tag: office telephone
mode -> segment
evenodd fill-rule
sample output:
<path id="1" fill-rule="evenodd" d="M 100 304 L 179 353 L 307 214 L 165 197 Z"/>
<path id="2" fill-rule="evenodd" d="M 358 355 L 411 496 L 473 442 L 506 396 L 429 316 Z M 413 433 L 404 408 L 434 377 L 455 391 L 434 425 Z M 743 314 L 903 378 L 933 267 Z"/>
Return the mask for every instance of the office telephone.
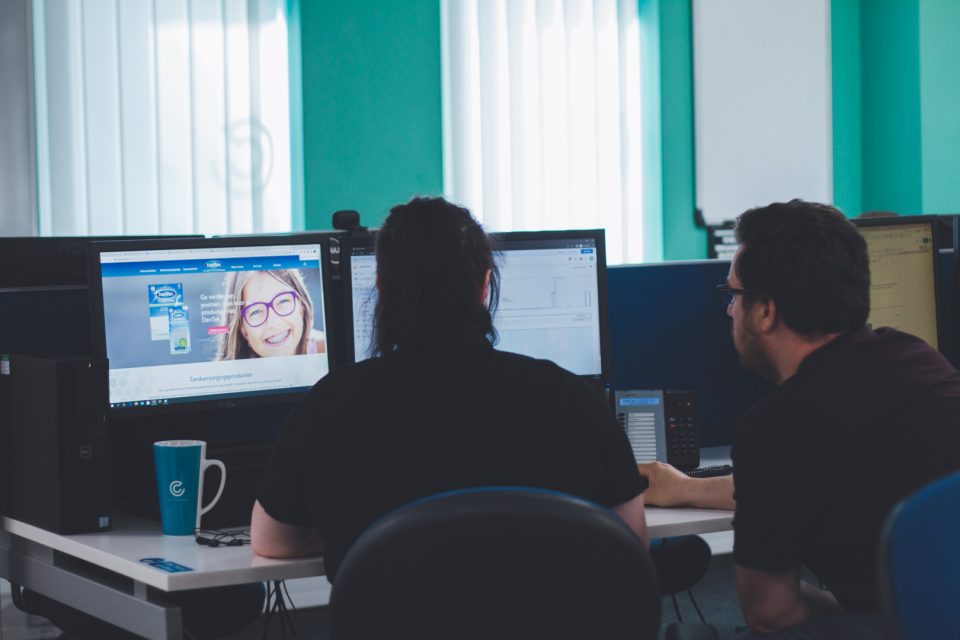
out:
<path id="1" fill-rule="evenodd" d="M 666 462 L 683 471 L 692 471 L 700 465 L 699 429 L 696 398 L 693 391 L 679 390 L 624 390 L 614 392 L 615 412 L 619 422 L 625 429 L 637 463 L 656 461 Z"/>

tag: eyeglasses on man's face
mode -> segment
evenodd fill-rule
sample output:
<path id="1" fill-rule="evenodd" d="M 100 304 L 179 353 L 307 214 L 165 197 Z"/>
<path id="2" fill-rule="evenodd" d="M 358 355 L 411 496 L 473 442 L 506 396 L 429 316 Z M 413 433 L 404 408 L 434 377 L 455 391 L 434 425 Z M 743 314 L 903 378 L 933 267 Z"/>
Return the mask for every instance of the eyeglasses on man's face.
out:
<path id="1" fill-rule="evenodd" d="M 255 302 L 245 306 L 241 310 L 241 315 L 249 327 L 256 327 L 263 324 L 267 321 L 271 308 L 277 316 L 288 316 L 296 310 L 298 298 L 296 291 L 286 291 L 277 294 L 270 302 Z"/>
<path id="2" fill-rule="evenodd" d="M 732 304 L 738 295 L 742 295 L 755 292 L 750 290 L 731 287 L 726 284 L 719 284 L 716 288 L 718 299 L 722 306 L 726 307 Z"/>

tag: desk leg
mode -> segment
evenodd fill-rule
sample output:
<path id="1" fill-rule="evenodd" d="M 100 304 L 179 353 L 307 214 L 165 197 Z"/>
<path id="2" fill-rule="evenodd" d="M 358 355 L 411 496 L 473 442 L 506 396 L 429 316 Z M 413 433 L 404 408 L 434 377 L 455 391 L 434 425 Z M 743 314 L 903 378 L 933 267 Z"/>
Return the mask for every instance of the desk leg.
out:
<path id="1" fill-rule="evenodd" d="M 72 569 L 58 566 L 41 551 L 36 558 L 30 553 L 10 549 L 6 543 L 10 540 L 0 540 L 0 576 L 62 603 L 151 640 L 180 640 L 183 634 L 182 619 L 180 607 L 164 602 L 155 591 L 134 582 L 133 593 L 93 577 L 84 576 Z"/>

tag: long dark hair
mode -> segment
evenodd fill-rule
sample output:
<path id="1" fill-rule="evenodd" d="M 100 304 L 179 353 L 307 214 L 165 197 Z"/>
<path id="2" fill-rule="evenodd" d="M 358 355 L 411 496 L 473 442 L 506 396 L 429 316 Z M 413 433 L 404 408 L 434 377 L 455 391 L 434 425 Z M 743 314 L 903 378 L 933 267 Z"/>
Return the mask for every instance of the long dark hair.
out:
<path id="1" fill-rule="evenodd" d="M 499 299 L 499 275 L 488 236 L 467 209 L 454 205 L 442 198 L 415 198 L 408 203 L 394 207 L 379 232 L 376 246 L 379 295 L 375 310 L 373 341 L 379 355 L 402 353 L 429 362 L 453 361 L 466 355 L 489 349 L 496 340 L 492 317 Z M 481 298 L 483 283 L 488 270 L 490 274 L 489 296 L 486 305 Z"/>

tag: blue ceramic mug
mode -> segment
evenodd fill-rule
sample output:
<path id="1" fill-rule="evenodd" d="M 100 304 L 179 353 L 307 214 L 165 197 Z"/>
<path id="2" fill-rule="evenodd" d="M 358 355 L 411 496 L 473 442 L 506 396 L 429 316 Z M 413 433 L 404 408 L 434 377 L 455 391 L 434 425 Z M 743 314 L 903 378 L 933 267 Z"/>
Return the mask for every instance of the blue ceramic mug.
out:
<path id="1" fill-rule="evenodd" d="M 195 530 L 200 527 L 201 516 L 211 510 L 219 500 L 225 486 L 226 472 L 224 464 L 218 460 L 205 459 L 206 443 L 198 440 L 168 440 L 154 443 L 154 456 L 162 529 L 164 535 L 193 535 Z M 213 500 L 206 506 L 201 505 L 205 472 L 211 466 L 219 467 L 221 474 L 220 485 Z"/>

